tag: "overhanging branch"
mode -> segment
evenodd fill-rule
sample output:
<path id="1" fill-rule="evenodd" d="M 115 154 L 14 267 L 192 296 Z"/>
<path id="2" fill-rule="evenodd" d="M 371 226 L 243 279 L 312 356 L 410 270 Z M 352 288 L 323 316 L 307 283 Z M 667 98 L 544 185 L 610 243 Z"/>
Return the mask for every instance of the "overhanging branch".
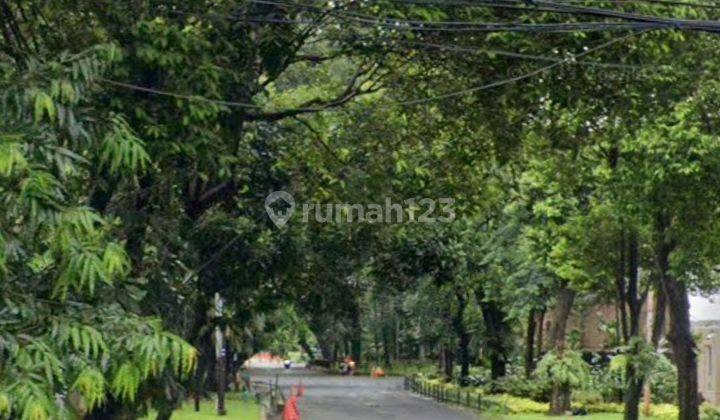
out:
<path id="1" fill-rule="evenodd" d="M 369 66 L 362 66 L 353 76 L 348 82 L 345 89 L 335 97 L 331 99 L 323 99 L 319 97 L 306 102 L 296 108 L 273 112 L 248 113 L 243 117 L 248 121 L 274 121 L 303 114 L 319 112 L 341 106 L 357 97 L 379 91 L 381 87 L 372 79 L 378 72 L 381 67 L 377 64 Z M 364 88 L 362 86 L 369 82 L 371 84 Z"/>

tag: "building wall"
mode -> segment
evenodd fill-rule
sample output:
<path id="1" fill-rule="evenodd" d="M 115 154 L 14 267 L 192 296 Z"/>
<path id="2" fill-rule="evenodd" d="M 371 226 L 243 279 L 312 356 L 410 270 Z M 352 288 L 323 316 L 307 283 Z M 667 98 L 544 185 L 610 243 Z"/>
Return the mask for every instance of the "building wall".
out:
<path id="1" fill-rule="evenodd" d="M 693 323 L 693 332 L 704 336 L 698 345 L 698 382 L 699 390 L 703 398 L 711 404 L 720 406 L 720 321 L 702 321 Z M 582 309 L 575 309 L 570 317 L 567 332 L 578 331 L 580 335 L 581 347 L 586 350 L 596 352 L 611 349 L 610 341 L 616 341 L 603 329 L 603 325 L 615 323 L 618 317 L 615 305 L 596 304 Z M 544 349 L 548 349 L 549 332 L 553 321 L 552 311 L 546 315 L 542 327 L 544 331 Z M 644 304 L 641 314 L 641 331 L 645 336 L 648 326 L 648 307 Z M 666 322 L 670 319 L 666 315 Z"/>
<path id="2" fill-rule="evenodd" d="M 699 344 L 698 369 L 698 374 L 699 390 L 703 398 L 710 403 L 714 405 L 720 405 L 720 369 L 718 365 L 720 364 L 720 332 L 709 332 Z"/>
<path id="3" fill-rule="evenodd" d="M 604 329 L 605 326 L 616 323 L 617 317 L 617 310 L 614 305 L 604 304 L 599 304 L 586 307 L 580 310 L 576 309 L 573 311 L 568 321 L 567 331 L 570 335 L 573 331 L 577 331 L 580 335 L 580 347 L 585 350 L 595 352 L 612 349 L 611 341 L 617 341 L 617 337 L 611 337 L 610 332 Z M 546 315 L 543 326 L 544 330 L 544 340 L 543 347 L 547 349 L 549 334 L 553 321 L 553 313 L 551 312 Z M 647 314 L 644 306 L 642 309 L 640 323 L 642 334 L 644 334 L 646 324 Z"/>

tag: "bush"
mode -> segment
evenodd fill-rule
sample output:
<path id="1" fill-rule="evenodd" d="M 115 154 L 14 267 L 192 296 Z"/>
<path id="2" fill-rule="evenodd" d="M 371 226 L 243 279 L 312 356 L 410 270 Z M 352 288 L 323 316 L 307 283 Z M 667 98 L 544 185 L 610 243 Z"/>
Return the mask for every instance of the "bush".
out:
<path id="1" fill-rule="evenodd" d="M 527 398 L 537 401 L 549 401 L 549 388 L 535 379 L 529 379 L 519 376 L 507 376 L 490 383 L 486 388 L 487 392 L 494 394 L 506 393 L 516 397 Z"/>
<path id="2" fill-rule="evenodd" d="M 549 410 L 549 404 L 535 401 L 531 399 L 518 397 L 506 394 L 499 394 L 495 395 L 490 395 L 485 397 L 484 399 L 502 406 L 506 408 L 507 412 L 511 414 L 542 413 L 547 413 Z"/>
<path id="3" fill-rule="evenodd" d="M 509 414 L 543 414 L 549 412 L 549 404 L 506 394 L 497 394 L 484 397 L 485 400 L 505 408 L 505 412 Z M 596 413 L 624 413 L 624 405 L 621 403 L 613 403 L 598 402 L 594 403 L 574 403 L 572 407 L 583 409 L 589 414 Z M 678 415 L 678 408 L 670 404 L 652 404 L 650 413 L 651 417 L 659 419 L 675 419 Z M 704 406 L 703 413 L 703 420 L 719 420 L 720 418 L 720 410 L 710 406 Z M 719 417 L 712 417 L 714 414 Z"/>
<path id="4" fill-rule="evenodd" d="M 591 363 L 589 381 L 584 388 L 599 392 L 605 402 L 622 402 L 623 395 L 625 388 L 624 377 L 624 369 L 609 369 L 608 364 L 603 362 L 608 361 L 607 356 L 595 355 Z M 665 355 L 657 355 L 652 365 L 652 369 L 649 373 L 648 380 L 652 388 L 652 396 L 654 404 L 673 403 L 677 398 L 677 372 L 675 367 Z"/>
<path id="5" fill-rule="evenodd" d="M 586 388 L 591 389 L 600 394 L 604 402 L 621 402 L 624 390 L 624 382 L 622 376 L 619 372 L 614 372 L 609 369 L 606 363 L 596 363 L 591 366 L 588 385 L 586 383 Z"/>
<path id="6" fill-rule="evenodd" d="M 655 418 L 671 420 L 672 419 L 678 419 L 679 411 L 678 407 L 672 404 L 652 404 L 650 411 L 650 416 Z"/>
<path id="7" fill-rule="evenodd" d="M 672 403 L 677 401 L 677 370 L 673 363 L 664 355 L 660 355 L 649 378 L 651 386 L 653 403 Z"/>
<path id="8" fill-rule="evenodd" d="M 624 406 L 622 403 L 606 402 L 600 402 L 598 403 L 593 403 L 584 405 L 580 404 L 578 405 L 589 413 L 624 413 Z"/>
<path id="9" fill-rule="evenodd" d="M 700 418 L 703 420 L 720 420 L 720 407 L 713 406 L 705 402 L 701 407 L 701 411 Z"/>
<path id="10" fill-rule="evenodd" d="M 581 354 L 577 351 L 567 350 L 561 356 L 554 351 L 548 352 L 540 361 L 536 369 L 536 374 L 539 380 L 548 387 L 555 385 L 559 385 L 568 386 L 574 389 L 579 388 L 587 384 L 590 380 L 590 375 L 589 366 L 583 359 Z"/>
<path id="11" fill-rule="evenodd" d="M 592 404 L 599 404 L 605 402 L 603 395 L 599 392 L 594 390 L 588 389 L 582 389 L 573 392 L 572 397 L 573 402 L 581 406 L 584 406 Z"/>

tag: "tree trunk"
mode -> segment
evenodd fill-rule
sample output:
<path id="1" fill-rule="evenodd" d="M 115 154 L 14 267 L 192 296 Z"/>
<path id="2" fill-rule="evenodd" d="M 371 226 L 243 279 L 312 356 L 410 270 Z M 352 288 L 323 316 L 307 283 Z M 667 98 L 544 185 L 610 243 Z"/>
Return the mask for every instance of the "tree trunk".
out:
<path id="1" fill-rule="evenodd" d="M 539 358 L 543 353 L 544 338 L 545 318 L 545 307 L 540 311 L 538 323 L 537 342 L 537 348 L 536 353 Z"/>
<path id="2" fill-rule="evenodd" d="M 395 356 L 395 360 L 398 364 L 401 358 L 401 354 L 400 333 L 401 329 L 400 324 L 400 318 L 396 311 L 395 315 L 394 344 Z"/>
<path id="3" fill-rule="evenodd" d="M 467 298 L 463 290 L 457 289 L 456 294 L 458 305 L 457 311 L 453 321 L 453 325 L 458 338 L 458 354 L 461 367 L 460 377 L 462 386 L 467 385 L 462 379 L 469 376 L 469 352 L 470 336 L 467 332 L 464 321 L 464 314 L 467 303 Z"/>
<path id="4" fill-rule="evenodd" d="M 484 300 L 483 293 L 478 293 L 478 298 L 486 328 L 487 338 L 486 342 L 488 348 L 491 367 L 491 379 L 495 380 L 501 377 L 504 377 L 506 373 L 507 357 L 508 352 L 506 339 L 511 335 L 511 331 L 505 320 L 505 315 L 495 302 Z"/>
<path id="5" fill-rule="evenodd" d="M 164 409 L 162 410 L 158 410 L 157 413 L 156 420 L 170 420 L 172 416 L 172 414 L 174 410 L 170 409 Z"/>
<path id="6" fill-rule="evenodd" d="M 635 356 L 640 349 L 631 340 L 640 338 L 640 316 L 642 304 L 642 299 L 639 293 L 639 254 L 638 233 L 633 229 L 629 229 L 627 244 L 629 252 L 620 254 L 628 256 L 627 290 L 623 290 L 621 294 L 625 297 L 626 301 L 620 303 L 623 307 L 627 304 L 629 310 L 625 332 L 625 345 L 631 344 L 631 356 Z M 627 383 L 623 398 L 624 402 L 624 420 L 637 420 L 639 416 L 639 405 L 644 379 L 632 365 L 628 365 L 626 369 L 626 377 Z M 621 240 L 621 247 L 625 244 L 625 240 Z M 625 281 L 619 282 L 624 285 Z"/>
<path id="7" fill-rule="evenodd" d="M 655 298 L 652 328 L 651 343 L 656 350 L 658 348 L 663 335 L 665 331 L 666 316 L 667 308 L 667 299 L 664 291 L 661 286 L 656 291 L 654 298 Z"/>
<path id="8" fill-rule="evenodd" d="M 692 335 L 689 314 L 689 303 L 686 286 L 668 275 L 663 282 L 669 305 L 670 325 L 669 337 L 676 366 L 678 370 L 678 394 L 680 411 L 679 420 L 697 420 L 699 416 L 699 403 L 697 369 L 697 359 L 695 349 L 695 343 Z"/>
<path id="9" fill-rule="evenodd" d="M 189 338 L 198 352 L 198 365 L 195 370 L 193 384 L 193 391 L 195 402 L 195 411 L 200 411 L 200 401 L 205 391 L 206 380 L 205 373 L 208 368 L 209 361 L 212 359 L 208 351 L 209 333 L 202 333 L 204 327 L 208 321 L 208 311 L 210 307 L 208 300 L 202 295 L 196 297 L 193 307 L 193 320 L 190 331 Z"/>
<path id="10" fill-rule="evenodd" d="M 535 310 L 531 309 L 528 315 L 527 324 L 526 336 L 525 351 L 525 374 L 526 378 L 530 378 L 535 366 L 534 355 L 534 343 L 536 324 L 535 314 Z"/>
<path id="11" fill-rule="evenodd" d="M 665 294 L 658 282 L 656 277 L 651 282 L 655 288 L 655 292 L 652 301 L 648 301 L 649 308 L 648 312 L 647 329 L 646 333 L 648 342 L 650 343 L 656 353 L 657 353 L 662 336 L 664 332 L 666 307 L 666 299 Z M 649 383 L 645 382 L 643 390 L 643 415 L 649 418 L 652 399 L 652 391 Z"/>
<path id="12" fill-rule="evenodd" d="M 668 337 L 672 347 L 673 358 L 678 371 L 678 388 L 679 420 L 697 420 L 699 416 L 699 403 L 697 361 L 695 350 L 695 344 L 691 331 L 689 312 L 689 300 L 686 285 L 673 277 L 670 272 L 670 256 L 675 246 L 665 238 L 669 223 L 666 218 L 661 215 L 658 219 L 657 232 L 661 239 L 657 252 L 657 260 L 662 288 L 666 296 L 669 309 L 670 321 L 670 329 Z"/>
<path id="13" fill-rule="evenodd" d="M 617 251 L 617 269 L 615 278 L 618 307 L 619 313 L 618 328 L 622 341 L 626 343 L 629 339 L 628 326 L 628 319 L 626 307 L 627 298 L 626 294 L 625 271 L 625 259 L 626 255 L 625 250 L 625 230 L 623 226 L 620 232 L 620 236 Z"/>
<path id="14" fill-rule="evenodd" d="M 554 317 L 554 322 L 551 329 L 550 336 L 553 350 L 557 352 L 558 356 L 562 357 L 566 346 L 565 339 L 567 323 L 569 318 L 576 294 L 563 283 L 558 293 Z M 570 406 L 571 388 L 566 384 L 558 384 L 553 386 L 550 408 L 550 413 L 554 415 L 561 415 L 570 410 Z"/>
<path id="15" fill-rule="evenodd" d="M 323 360 L 333 362 L 335 361 L 335 355 L 334 346 L 326 340 L 322 340 L 316 335 L 318 338 L 318 346 Z"/>
<path id="16" fill-rule="evenodd" d="M 149 202 L 150 194 L 150 189 L 153 183 L 153 177 L 150 175 L 146 175 L 140 178 L 139 183 L 140 190 L 136 194 L 132 210 L 127 217 L 125 222 L 126 228 L 126 250 L 132 264 L 131 276 L 137 277 L 142 274 L 143 266 L 144 248 L 148 222 L 147 206 Z"/>
<path id="17" fill-rule="evenodd" d="M 550 415 L 563 415 L 571 409 L 571 390 L 568 384 L 564 384 L 562 385 L 558 385 L 553 387 L 551 396 L 550 407 Z"/>
<path id="18" fill-rule="evenodd" d="M 438 354 L 438 372 L 443 373 L 444 373 L 445 369 L 445 346 L 443 343 L 440 347 Z"/>
<path id="19" fill-rule="evenodd" d="M 351 341 L 351 356 L 353 360 L 357 363 L 360 363 L 362 355 L 362 342 L 360 338 L 361 337 L 354 337 Z"/>
<path id="20" fill-rule="evenodd" d="M 642 378 L 638 377 L 637 372 L 631 367 L 626 368 L 627 385 L 624 394 L 624 420 L 637 420 L 639 417 L 639 406 L 642 393 L 643 382 Z"/>
<path id="21" fill-rule="evenodd" d="M 452 350 L 450 350 L 450 346 L 446 345 L 444 348 L 444 372 L 445 378 L 449 381 L 453 379 L 454 375 L 454 355 Z"/>
<path id="22" fill-rule="evenodd" d="M 391 344 L 392 338 L 391 336 L 392 332 L 391 328 L 387 324 L 387 322 L 385 322 L 382 328 L 383 350 L 384 362 L 387 367 L 390 367 L 392 363 L 392 353 Z"/>

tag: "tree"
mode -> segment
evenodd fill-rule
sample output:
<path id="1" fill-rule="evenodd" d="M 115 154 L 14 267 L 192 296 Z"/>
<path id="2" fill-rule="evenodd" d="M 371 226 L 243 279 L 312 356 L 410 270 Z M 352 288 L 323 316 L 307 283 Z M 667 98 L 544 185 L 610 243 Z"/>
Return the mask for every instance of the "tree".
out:
<path id="1" fill-rule="evenodd" d="M 0 190 L 3 206 L 0 216 L 0 291 L 3 303 L 0 315 L 4 327 L 0 344 L 0 410 L 5 417 L 43 419 L 74 415 L 80 416 L 116 402 L 125 405 L 123 411 L 132 415 L 147 408 L 146 387 L 159 384 L 163 376 L 185 376 L 194 370 L 197 354 L 190 345 L 164 329 L 158 319 L 146 318 L 126 309 L 114 295 L 132 300 L 128 279 L 133 267 L 121 241 L 121 226 L 86 205 L 88 197 L 86 186 L 99 165 L 111 173 L 134 179 L 145 171 L 149 164 L 143 141 L 137 137 L 122 115 L 110 113 L 100 108 L 94 84 L 119 57 L 117 45 L 108 44 L 97 46 L 78 55 L 62 54 L 56 61 L 42 62 L 31 60 L 3 65 L 0 74 L 0 85 L 3 93 L 0 112 L 5 116 L 0 124 Z"/>
<path id="2" fill-rule="evenodd" d="M 623 173 L 624 185 L 628 194 L 624 199 L 646 218 L 653 230 L 653 249 L 662 292 L 667 296 L 671 327 L 669 337 L 673 351 L 673 358 L 678 368 L 680 419 L 698 418 L 697 364 L 689 317 L 688 291 L 694 289 L 714 290 L 718 285 L 713 266 L 717 256 L 714 252 L 714 239 L 717 226 L 714 214 L 717 208 L 715 190 L 711 187 L 716 181 L 718 155 L 714 116 L 706 112 L 707 106 L 717 100 L 717 86 L 711 83 L 698 90 L 684 102 L 679 103 L 671 114 L 659 118 L 652 126 L 645 129 L 637 140 L 627 143 L 623 150 L 631 164 Z"/>

